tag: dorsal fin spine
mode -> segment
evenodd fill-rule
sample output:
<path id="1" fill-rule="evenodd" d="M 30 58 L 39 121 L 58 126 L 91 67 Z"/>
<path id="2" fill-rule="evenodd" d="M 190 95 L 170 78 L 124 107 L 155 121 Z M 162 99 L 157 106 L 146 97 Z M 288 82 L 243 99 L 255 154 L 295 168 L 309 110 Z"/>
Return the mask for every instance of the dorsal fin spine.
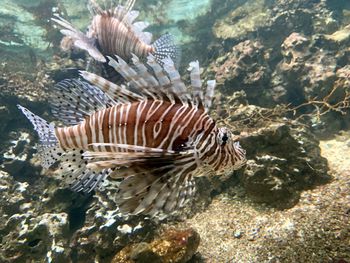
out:
<path id="1" fill-rule="evenodd" d="M 170 58 L 166 58 L 162 60 L 164 69 L 167 73 L 171 81 L 172 85 L 172 92 L 178 95 L 182 102 L 186 104 L 191 100 L 191 98 L 184 83 L 182 82 L 181 77 L 179 73 L 175 67 L 174 63 Z"/>
<path id="2" fill-rule="evenodd" d="M 216 84 L 216 80 L 208 80 L 207 83 L 207 87 L 205 97 L 204 105 L 206 110 L 208 111 L 210 108 L 212 104 L 212 101 L 214 96 L 214 92 Z"/>
<path id="3" fill-rule="evenodd" d="M 124 103 L 134 101 L 142 100 L 144 98 L 143 97 L 139 95 L 113 83 L 93 73 L 92 73 L 85 71 L 80 71 L 80 74 L 83 78 L 92 83 L 98 87 L 113 99 L 116 103 L 121 102 L 119 103 Z"/>
<path id="4" fill-rule="evenodd" d="M 199 106 L 197 107 L 203 107 L 203 98 L 202 83 L 200 77 L 199 62 L 197 61 L 193 61 L 189 63 L 190 67 L 190 73 L 191 83 L 193 95 L 194 101 L 195 99 L 195 104 Z"/>
<path id="5" fill-rule="evenodd" d="M 169 79 L 164 73 L 162 68 L 156 61 L 155 57 L 151 54 L 147 57 L 147 64 L 152 68 L 155 75 L 159 83 L 162 88 L 170 84 L 170 80 Z"/>
<path id="6" fill-rule="evenodd" d="M 98 4 L 95 0 L 89 0 L 88 5 L 88 10 L 90 11 L 91 15 L 100 15 L 104 13 L 104 11 Z"/>

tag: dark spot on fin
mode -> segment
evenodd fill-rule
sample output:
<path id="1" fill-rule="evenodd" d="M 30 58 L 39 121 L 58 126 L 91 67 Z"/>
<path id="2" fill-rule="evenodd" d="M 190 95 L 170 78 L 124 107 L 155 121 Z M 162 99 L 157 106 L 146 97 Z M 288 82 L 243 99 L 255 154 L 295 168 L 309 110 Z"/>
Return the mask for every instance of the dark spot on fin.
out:
<path id="1" fill-rule="evenodd" d="M 97 172 L 93 171 L 87 167 L 88 161 L 83 158 L 83 151 L 78 149 L 73 151 L 67 152 L 62 156 L 64 156 L 63 161 L 60 162 L 59 167 L 60 171 L 60 175 L 65 185 L 70 187 L 73 191 L 80 192 L 88 193 L 99 187 L 106 178 L 111 171 L 110 169 L 105 169 L 101 171 Z"/>
<path id="2" fill-rule="evenodd" d="M 62 81 L 55 85 L 51 94 L 50 98 L 50 102 L 53 114 L 59 119 L 66 125 L 74 125 L 82 121 L 88 116 L 96 111 L 100 109 L 106 108 L 106 105 L 114 105 L 114 102 L 102 91 L 98 88 L 86 82 L 76 79 L 67 79 Z"/>

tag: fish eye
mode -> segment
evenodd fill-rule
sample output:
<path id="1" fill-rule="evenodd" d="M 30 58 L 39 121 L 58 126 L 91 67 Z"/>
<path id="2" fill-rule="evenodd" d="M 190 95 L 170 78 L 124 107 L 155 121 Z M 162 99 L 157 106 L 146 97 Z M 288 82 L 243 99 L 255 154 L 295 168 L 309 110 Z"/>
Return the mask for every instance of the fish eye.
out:
<path id="1" fill-rule="evenodd" d="M 229 138 L 227 134 L 228 133 L 224 133 L 222 137 L 222 143 L 223 145 L 226 144 Z"/>
<path id="2" fill-rule="evenodd" d="M 218 141 L 221 146 L 225 146 L 229 140 L 229 135 L 226 129 L 222 129 L 222 131 L 221 129 L 218 135 Z"/>

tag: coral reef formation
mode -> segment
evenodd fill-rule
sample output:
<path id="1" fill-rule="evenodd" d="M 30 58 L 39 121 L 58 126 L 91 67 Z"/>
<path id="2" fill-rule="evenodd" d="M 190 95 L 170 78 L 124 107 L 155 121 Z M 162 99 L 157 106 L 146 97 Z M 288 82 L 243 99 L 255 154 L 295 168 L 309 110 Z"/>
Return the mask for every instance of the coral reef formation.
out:
<path id="1" fill-rule="evenodd" d="M 269 56 L 269 52 L 265 50 L 260 42 L 256 41 L 247 40 L 238 44 L 232 48 L 232 52 L 228 53 L 223 56 L 218 58 L 210 70 L 216 73 L 215 75 L 218 83 L 218 87 L 223 94 L 230 95 L 235 91 L 244 90 L 248 96 L 247 99 L 252 103 L 264 104 L 266 100 L 266 96 L 264 96 L 265 91 L 271 76 L 270 68 L 267 62 Z"/>
<path id="2" fill-rule="evenodd" d="M 152 262 L 187 262 L 199 250 L 192 262 L 226 262 L 231 259 L 236 262 L 350 262 L 348 217 L 349 213 L 349 133 L 334 137 L 341 129 L 350 129 L 349 110 L 350 3 L 346 1 L 327 0 L 307 1 L 298 0 L 254 1 L 236 0 L 186 1 L 138 1 L 137 6 L 145 20 L 153 23 L 149 30 L 157 34 L 166 31 L 174 33 L 183 44 L 183 63 L 199 58 L 206 79 L 217 78 L 218 87 L 215 113 L 220 121 L 230 126 L 247 152 L 248 161 L 246 168 L 227 176 L 205 176 L 196 179 L 198 187 L 194 202 L 183 213 L 171 219 L 183 221 L 179 223 L 163 222 L 168 227 L 187 229 L 183 231 L 172 229 L 159 233 L 159 222 L 137 217 L 122 218 L 113 199 L 119 183 L 113 181 L 104 186 L 104 190 L 90 195 L 81 195 L 59 187 L 59 182 L 51 176 L 54 171 L 42 171 L 35 156 L 37 139 L 29 125 L 17 111 L 16 104 L 29 105 L 35 113 L 47 119 L 52 120 L 46 101 L 52 84 L 65 78 L 78 77 L 78 70 L 86 68 L 86 56 L 80 53 L 62 54 L 58 49 L 60 36 L 48 21 L 54 12 L 69 17 L 71 22 L 84 32 L 89 16 L 85 1 L 43 1 L 5 0 L 0 9 L 0 115 L 1 121 L 0 136 L 0 214 L 2 218 L 0 225 L 0 262 L 112 262 L 139 262 L 143 256 Z M 333 138 L 319 142 L 315 134 Z"/>
<path id="3" fill-rule="evenodd" d="M 249 153 L 247 165 L 245 171 L 240 180 L 247 193 L 251 195 L 255 200 L 284 208 L 296 203 L 299 198 L 299 191 L 320 184 L 327 182 L 330 178 L 327 174 L 327 160 L 320 155 L 319 143 L 315 137 L 306 127 L 301 124 L 296 122 L 292 122 L 288 124 L 284 122 L 270 122 L 255 130 L 247 131 L 247 137 L 241 139 L 242 145 L 246 148 Z M 256 113 L 259 109 L 251 109 L 249 110 Z"/>
<path id="4" fill-rule="evenodd" d="M 131 245 L 129 245 L 121 250 L 113 259 L 110 263 L 134 263 L 138 262 L 147 263 L 165 262 L 184 263 L 189 261 L 195 253 L 200 243 L 200 238 L 197 232 L 192 229 L 179 230 L 173 229 L 167 229 L 158 237 L 149 243 L 144 242 Z"/>
<path id="5" fill-rule="evenodd" d="M 223 19 L 218 19 L 215 24 L 213 28 L 213 32 L 215 37 L 224 39 L 245 37 L 249 33 L 256 32 L 259 27 L 263 27 L 269 25 L 271 21 L 272 17 L 271 6 L 267 5 L 267 1 L 263 0 L 252 0 L 243 2 L 243 4 L 229 13 L 225 15 Z"/>

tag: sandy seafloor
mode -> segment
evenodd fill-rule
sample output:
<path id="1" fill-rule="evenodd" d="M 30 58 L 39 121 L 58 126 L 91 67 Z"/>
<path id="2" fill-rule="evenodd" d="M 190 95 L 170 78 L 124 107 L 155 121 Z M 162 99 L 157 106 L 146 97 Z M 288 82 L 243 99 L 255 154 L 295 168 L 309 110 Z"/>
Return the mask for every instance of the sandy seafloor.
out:
<path id="1" fill-rule="evenodd" d="M 294 207 L 281 211 L 253 203 L 247 198 L 239 194 L 239 189 L 232 189 L 233 194 L 236 190 L 236 195 L 232 197 L 221 195 L 214 199 L 208 209 L 181 223 L 195 228 L 201 236 L 201 243 L 198 251 L 200 255 L 198 262 L 303 262 L 350 262 L 350 135 L 345 133 L 333 139 L 321 141 L 322 155 L 328 159 L 331 174 L 333 178 L 330 183 L 303 192 L 299 201 Z"/>

